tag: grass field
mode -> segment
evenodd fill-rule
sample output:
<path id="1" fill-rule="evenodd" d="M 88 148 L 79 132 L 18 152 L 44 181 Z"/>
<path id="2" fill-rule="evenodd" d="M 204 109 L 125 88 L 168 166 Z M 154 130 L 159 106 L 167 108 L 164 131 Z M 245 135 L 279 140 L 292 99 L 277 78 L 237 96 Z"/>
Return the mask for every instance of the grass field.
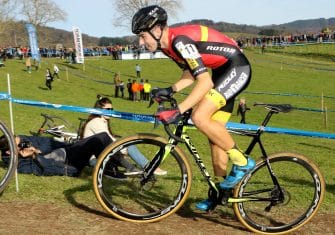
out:
<path id="1" fill-rule="evenodd" d="M 335 82 L 335 65 L 333 61 L 334 57 L 335 45 L 327 45 L 323 47 L 299 47 L 269 50 L 263 55 L 258 49 L 246 50 L 247 55 L 252 65 L 253 77 L 248 89 L 241 95 L 245 97 L 251 110 L 247 114 L 247 122 L 251 124 L 259 124 L 266 113 L 264 109 L 259 107 L 252 107 L 253 102 L 276 103 L 289 103 L 299 108 L 320 109 L 327 106 L 328 113 L 305 111 L 296 111 L 286 114 L 280 114 L 272 119 L 270 126 L 331 133 L 335 133 L 335 104 L 334 100 Z M 108 96 L 113 100 L 114 109 L 118 111 L 151 114 L 155 113 L 155 107 L 147 108 L 147 102 L 133 102 L 111 96 L 114 94 L 113 77 L 115 72 L 120 71 L 122 80 L 126 82 L 129 78 L 133 80 L 135 73 L 135 64 L 139 62 L 142 67 L 142 77 L 149 80 L 153 86 L 165 87 L 176 81 L 181 72 L 173 62 L 168 59 L 135 61 L 115 61 L 106 56 L 96 58 L 86 58 L 85 67 L 81 65 L 70 65 L 58 59 L 43 59 L 39 70 L 28 74 L 25 70 L 24 61 L 16 60 L 6 60 L 6 67 L 0 68 L 0 92 L 7 92 L 7 73 L 11 78 L 11 86 L 12 96 L 16 98 L 77 106 L 90 107 L 94 104 L 97 94 Z M 2 196 L 0 200 L 9 201 L 32 201 L 67 204 L 77 201 L 89 206 L 98 206 L 92 190 L 90 171 L 88 168 L 79 178 L 55 177 L 39 177 L 28 175 L 19 175 L 19 193 L 15 192 L 14 180 Z M 309 157 L 318 164 L 325 177 L 327 185 L 327 193 L 321 210 L 335 212 L 335 196 L 334 157 L 335 149 L 334 140 L 274 134 L 265 134 L 263 140 L 268 152 L 289 151 L 299 152 Z M 60 115 L 77 126 L 79 117 L 85 118 L 88 114 L 42 108 L 13 104 L 15 130 L 16 134 L 29 134 L 30 130 L 35 130 L 42 121 L 41 113 Z M 112 128 L 116 134 L 125 136 L 137 132 L 151 132 L 165 135 L 162 128 L 154 129 L 152 124 L 113 119 Z M 190 133 L 194 143 L 209 169 L 211 169 L 207 140 L 200 134 L 195 131 Z M 194 181 L 190 200 L 194 201 L 207 196 L 207 189 L 199 172 L 194 168 Z M 53 81 L 53 91 L 46 90 L 44 83 L 46 68 L 51 68 L 55 62 L 59 65 L 61 79 Z M 0 115 L 2 120 L 9 124 L 8 105 L 7 101 L 0 101 Z M 245 148 L 250 141 L 244 137 L 234 137 L 241 148 Z M 177 99 L 182 100 L 190 90 L 186 90 L 183 94 L 176 94 Z M 240 122 L 234 111 L 231 121 Z M 257 150 L 252 157 L 257 159 L 260 154 Z M 278 94 L 297 94 L 295 95 L 276 95 Z M 320 95 L 324 94 L 323 103 Z"/>

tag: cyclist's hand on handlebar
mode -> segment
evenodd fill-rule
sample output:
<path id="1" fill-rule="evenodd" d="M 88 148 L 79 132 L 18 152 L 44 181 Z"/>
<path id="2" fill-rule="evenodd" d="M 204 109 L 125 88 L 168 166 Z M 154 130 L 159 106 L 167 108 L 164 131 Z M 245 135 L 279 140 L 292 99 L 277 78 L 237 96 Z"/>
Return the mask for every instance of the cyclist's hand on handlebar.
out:
<path id="1" fill-rule="evenodd" d="M 154 99 L 156 98 L 163 97 L 161 96 L 166 97 L 172 97 L 174 92 L 172 88 L 173 87 L 169 87 L 167 88 L 154 88 L 150 93 L 150 97 Z"/>
<path id="2" fill-rule="evenodd" d="M 178 122 L 182 117 L 182 116 L 178 107 L 175 108 L 165 109 L 157 112 L 155 115 L 156 118 L 165 124 L 174 124 L 178 123 Z"/>

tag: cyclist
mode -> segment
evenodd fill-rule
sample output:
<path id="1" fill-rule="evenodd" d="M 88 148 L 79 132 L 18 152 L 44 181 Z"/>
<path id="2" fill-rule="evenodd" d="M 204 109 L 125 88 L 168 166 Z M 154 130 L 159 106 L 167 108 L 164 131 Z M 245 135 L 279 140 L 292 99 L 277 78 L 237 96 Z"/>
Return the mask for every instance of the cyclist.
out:
<path id="1" fill-rule="evenodd" d="M 254 168 L 256 162 L 247 156 L 238 148 L 225 126 L 231 115 L 234 104 L 234 98 L 248 86 L 251 76 L 251 68 L 247 59 L 235 41 L 223 34 L 205 26 L 197 25 L 188 25 L 170 28 L 167 24 L 167 14 L 164 9 L 156 5 L 140 8 L 132 18 L 132 33 L 139 35 L 139 43 L 146 46 L 149 51 L 153 52 L 159 49 L 176 62 L 183 70 L 180 80 L 170 87 L 153 89 L 151 93 L 152 97 L 171 96 L 194 83 L 196 83 L 190 94 L 175 108 L 158 112 L 156 116 L 164 123 L 174 123 L 178 122 L 183 112 L 193 108 L 192 120 L 196 127 L 208 137 L 211 149 L 213 166 L 215 175 L 225 177 L 224 181 L 219 184 L 220 189 L 230 190 L 241 180 L 243 176 Z M 205 211 L 211 209 L 214 201 L 207 199 L 196 204 L 197 208 Z M 225 178 L 228 156 L 233 164 L 231 172 Z M 208 68 L 212 69 L 212 77 L 209 72 Z"/>

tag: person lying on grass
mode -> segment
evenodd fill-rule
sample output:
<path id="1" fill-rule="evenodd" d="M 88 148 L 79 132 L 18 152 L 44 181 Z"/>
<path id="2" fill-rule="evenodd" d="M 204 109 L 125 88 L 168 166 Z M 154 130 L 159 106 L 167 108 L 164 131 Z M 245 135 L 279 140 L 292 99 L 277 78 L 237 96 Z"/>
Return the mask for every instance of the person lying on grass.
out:
<path id="1" fill-rule="evenodd" d="M 71 144 L 57 141 L 51 137 L 33 136 L 27 136 L 23 135 L 15 136 L 15 140 L 17 144 L 18 150 L 19 160 L 17 169 L 19 173 L 32 174 L 40 176 L 51 176 L 55 175 L 78 176 L 84 168 L 85 166 L 89 166 L 89 160 L 92 155 L 99 156 L 106 146 L 113 142 L 108 133 L 99 133 Z M 109 168 L 111 177 L 115 176 L 115 174 L 119 174 L 118 167 L 122 166 L 127 171 L 131 171 L 135 166 L 129 163 L 122 154 L 121 154 L 112 161 Z M 10 154 L 6 138 L 3 135 L 0 139 L 1 158 L 3 162 L 8 164 Z"/>

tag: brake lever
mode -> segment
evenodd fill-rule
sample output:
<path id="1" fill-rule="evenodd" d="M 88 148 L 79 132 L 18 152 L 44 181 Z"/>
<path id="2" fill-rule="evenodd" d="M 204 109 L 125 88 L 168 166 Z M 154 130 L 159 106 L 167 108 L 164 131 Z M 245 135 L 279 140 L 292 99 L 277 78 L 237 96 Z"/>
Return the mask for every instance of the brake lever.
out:
<path id="1" fill-rule="evenodd" d="M 160 122 L 158 118 L 154 115 L 155 117 L 154 128 L 157 128 L 159 126 Z M 158 107 L 157 112 L 162 111 L 160 110 L 164 110 L 164 106 L 163 103 L 158 103 Z"/>

